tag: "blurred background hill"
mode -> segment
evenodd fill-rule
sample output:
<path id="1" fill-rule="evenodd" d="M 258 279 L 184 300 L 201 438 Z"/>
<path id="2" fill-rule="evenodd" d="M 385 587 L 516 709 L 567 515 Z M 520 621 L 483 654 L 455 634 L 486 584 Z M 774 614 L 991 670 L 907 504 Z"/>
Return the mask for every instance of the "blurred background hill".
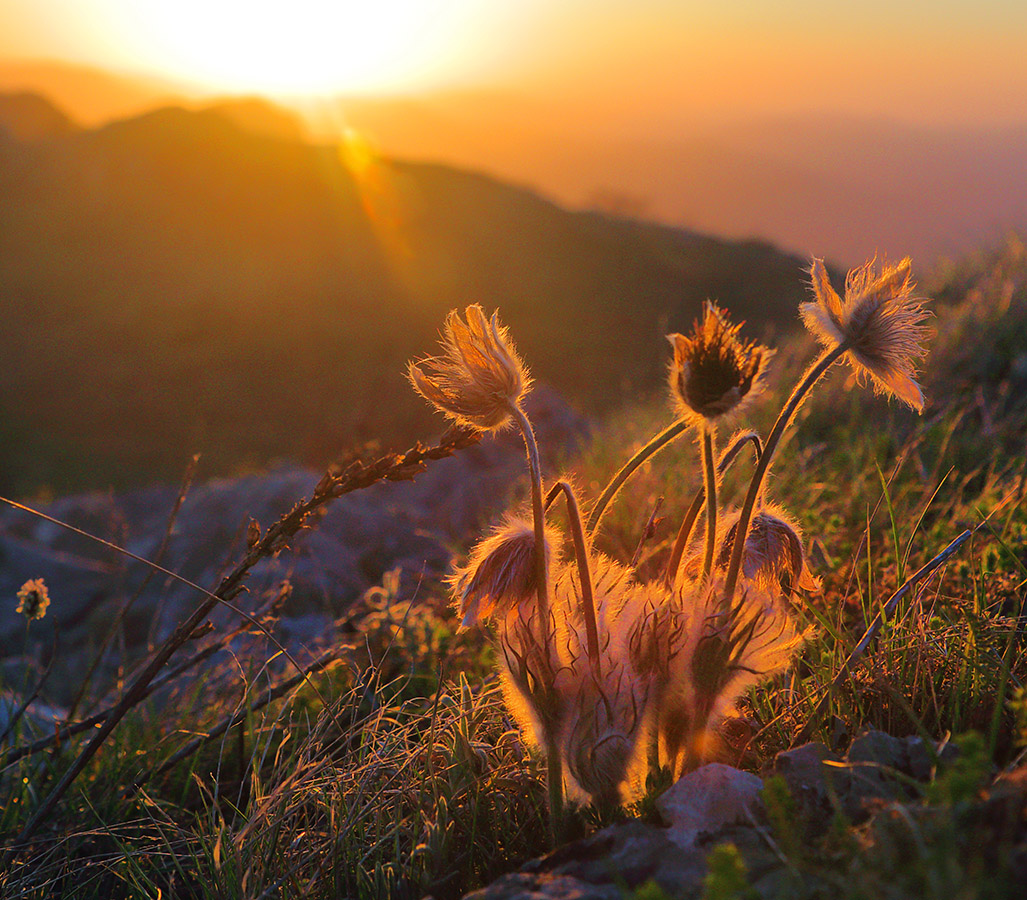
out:
<path id="1" fill-rule="evenodd" d="M 925 120 L 837 109 L 697 115 L 693 110 L 596 114 L 560 93 L 496 88 L 432 90 L 415 94 L 342 96 L 289 113 L 263 100 L 218 100 L 172 80 L 109 73 L 92 67 L 59 63 L 0 62 L 0 89 L 40 92 L 83 125 L 96 126 L 171 103 L 189 108 L 216 108 L 245 126 L 281 135 L 330 142 L 355 131 L 386 156 L 441 162 L 525 185 L 568 208 L 624 213 L 720 237 L 765 240 L 804 256 L 816 252 L 851 267 L 876 251 L 893 256 L 910 255 L 926 266 L 1027 227 L 1027 123 L 1015 117 L 985 121 Z"/>
<path id="2" fill-rule="evenodd" d="M 438 425 L 403 379 L 406 360 L 431 351 L 446 310 L 475 301 L 500 309 L 537 374 L 587 411 L 608 408 L 659 384 L 666 364 L 665 332 L 688 326 L 707 297 L 719 298 L 756 331 L 790 327 L 803 291 L 802 260 L 759 242 L 731 242 L 597 212 L 566 210 L 536 193 L 465 169 L 380 157 L 359 140 L 331 144 L 310 142 L 287 115 L 255 100 L 192 110 L 169 106 L 95 127 L 73 127 L 72 117 L 42 97 L 21 94 L 0 104 L 0 299 L 6 318 L 0 341 L 0 485 L 8 492 L 114 485 L 175 476 L 192 453 L 201 451 L 211 472 L 287 457 L 320 464 L 355 442 L 378 437 L 391 442 Z"/>

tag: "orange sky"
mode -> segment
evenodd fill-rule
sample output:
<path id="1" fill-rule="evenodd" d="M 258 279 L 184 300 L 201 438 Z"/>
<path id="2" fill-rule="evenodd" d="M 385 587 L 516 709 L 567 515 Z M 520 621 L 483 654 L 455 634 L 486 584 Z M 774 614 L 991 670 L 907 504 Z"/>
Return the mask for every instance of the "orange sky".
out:
<path id="1" fill-rule="evenodd" d="M 1027 120 L 1027 4 L 1019 0 L 938 0 L 898 5 L 877 0 L 841 5 L 805 0 L 746 0 L 713 4 L 679 0 L 378 0 L 373 4 L 336 0 L 274 0 L 0 0 L 0 58 L 61 59 L 162 76 L 214 92 L 262 92 L 273 94 L 431 91 L 440 87 L 510 89 L 574 105 L 580 115 L 618 128 L 685 123 L 690 114 L 729 117 L 820 110 L 936 122 L 1007 122 Z"/>

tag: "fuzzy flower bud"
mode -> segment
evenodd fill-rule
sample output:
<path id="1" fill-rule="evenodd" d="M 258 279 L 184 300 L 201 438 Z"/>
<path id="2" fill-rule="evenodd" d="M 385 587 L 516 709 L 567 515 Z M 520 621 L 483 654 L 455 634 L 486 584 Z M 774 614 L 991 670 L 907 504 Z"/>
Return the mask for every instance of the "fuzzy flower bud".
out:
<path id="1" fill-rule="evenodd" d="M 742 567 L 745 578 L 768 590 L 782 589 L 788 592 L 795 588 L 806 590 L 818 590 L 819 583 L 809 570 L 803 546 L 801 528 L 778 506 L 768 506 L 759 510 L 752 518 L 745 544 Z M 738 521 L 736 516 L 728 527 L 720 549 L 718 567 L 726 569 L 736 535 Z"/>
<path id="2" fill-rule="evenodd" d="M 530 387 L 530 379 L 509 338 L 507 329 L 500 324 L 497 312 L 488 320 L 479 304 L 465 309 L 466 322 L 455 309 L 447 315 L 442 338 L 442 354 L 409 364 L 408 375 L 415 389 L 438 409 L 458 423 L 484 430 L 495 430 L 503 427 L 510 419 L 511 411 Z"/>
<path id="3" fill-rule="evenodd" d="M 520 519 L 509 519 L 475 547 L 466 566 L 456 571 L 451 580 L 462 618 L 461 628 L 467 628 L 494 614 L 504 614 L 520 604 L 533 602 L 537 594 L 537 570 L 534 557 L 535 537 L 533 523 Z M 545 552 L 548 569 L 552 546 L 555 542 L 553 530 L 547 529 Z"/>
<path id="4" fill-rule="evenodd" d="M 620 800 L 622 787 L 641 761 L 639 739 L 642 735 L 644 702 L 638 681 L 617 660 L 608 660 L 600 681 L 594 678 L 586 661 L 582 659 L 578 665 L 573 666 L 568 680 L 573 683 L 561 748 L 570 775 L 585 793 L 600 803 L 615 803 Z"/>
<path id="5" fill-rule="evenodd" d="M 760 393 L 767 365 L 774 352 L 759 344 L 739 339 L 738 335 L 741 325 L 731 325 L 726 314 L 711 302 L 706 304 L 702 321 L 696 321 L 690 335 L 672 334 L 667 336 L 674 349 L 674 356 L 670 367 L 669 380 L 673 399 L 683 415 L 708 421 L 717 419 L 735 410 L 744 402 L 752 399 Z"/>

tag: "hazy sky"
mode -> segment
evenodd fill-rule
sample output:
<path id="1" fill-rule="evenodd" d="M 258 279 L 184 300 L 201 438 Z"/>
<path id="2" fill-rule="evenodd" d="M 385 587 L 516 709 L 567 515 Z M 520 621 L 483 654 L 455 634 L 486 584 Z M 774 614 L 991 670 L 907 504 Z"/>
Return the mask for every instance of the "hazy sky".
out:
<path id="1" fill-rule="evenodd" d="M 504 87 L 579 102 L 599 116 L 604 110 L 643 121 L 669 114 L 773 114 L 815 109 L 932 121 L 1022 121 L 1027 119 L 1027 2 L 1023 0 L 945 0 L 899 3 L 876 0 L 838 4 L 808 0 L 722 0 L 717 3 L 661 0 L 378 0 L 364 3 L 333 0 L 0 0 L 0 58 L 63 59 L 188 81 L 210 90 L 272 93 L 413 92 L 441 87 Z"/>

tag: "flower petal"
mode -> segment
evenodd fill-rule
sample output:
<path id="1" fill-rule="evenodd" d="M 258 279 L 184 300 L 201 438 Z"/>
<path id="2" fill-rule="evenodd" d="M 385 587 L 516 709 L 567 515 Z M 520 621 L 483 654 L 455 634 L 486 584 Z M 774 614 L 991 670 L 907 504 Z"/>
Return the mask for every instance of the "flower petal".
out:
<path id="1" fill-rule="evenodd" d="M 827 269 L 823 259 L 813 258 L 810 270 L 811 283 L 818 304 L 836 320 L 841 321 L 843 310 L 843 301 L 831 285 Z"/>

